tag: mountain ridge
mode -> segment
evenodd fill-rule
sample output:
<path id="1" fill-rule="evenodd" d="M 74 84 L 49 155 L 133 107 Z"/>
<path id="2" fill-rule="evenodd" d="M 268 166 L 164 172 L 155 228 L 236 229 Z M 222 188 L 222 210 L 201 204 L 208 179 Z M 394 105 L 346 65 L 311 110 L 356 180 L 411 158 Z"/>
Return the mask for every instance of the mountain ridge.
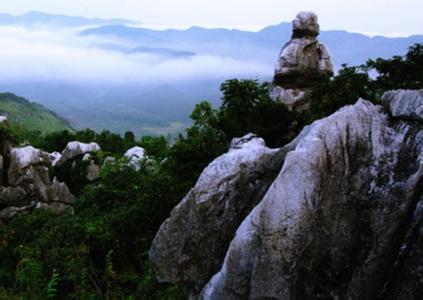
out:
<path id="1" fill-rule="evenodd" d="M 138 22 L 124 19 L 114 19 L 90 18 L 79 16 L 72 16 L 60 14 L 53 14 L 37 11 L 30 11 L 26 13 L 21 15 L 14 15 L 6 13 L 0 13 L 0 25 L 23 25 L 30 26 L 42 24 L 45 25 L 68 26 L 73 27 L 94 25 L 119 24 L 129 24 L 133 25 L 138 24 Z"/>
<path id="2" fill-rule="evenodd" d="M 196 26 L 191 27 L 185 30 L 172 29 L 158 30 L 120 25 L 106 25 L 83 30 L 79 34 L 83 36 L 112 36 L 136 43 L 140 46 L 159 47 L 192 52 L 241 58 L 258 59 L 268 62 L 274 62 L 274 53 L 278 53 L 283 41 L 289 40 L 291 33 L 291 23 L 283 22 L 279 24 L 268 26 L 256 32 L 221 28 L 207 28 Z M 423 42 L 423 35 L 413 35 L 406 37 L 367 36 L 361 33 L 350 32 L 342 30 L 321 31 L 320 38 L 323 43 L 327 44 L 338 68 L 344 63 L 352 65 L 365 63 L 366 59 L 379 57 L 386 58 L 396 54 L 402 54 L 406 52 L 408 46 L 415 43 Z"/>

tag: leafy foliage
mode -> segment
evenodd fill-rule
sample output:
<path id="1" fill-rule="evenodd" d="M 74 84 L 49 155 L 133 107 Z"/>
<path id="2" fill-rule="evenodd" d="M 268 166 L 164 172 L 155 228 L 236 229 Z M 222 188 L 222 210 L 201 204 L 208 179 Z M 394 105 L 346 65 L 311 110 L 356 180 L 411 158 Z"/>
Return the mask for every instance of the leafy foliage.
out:
<path id="1" fill-rule="evenodd" d="M 48 299 L 52 299 L 56 298 L 57 294 L 58 291 L 57 286 L 59 282 L 59 273 L 54 269 L 51 277 L 50 280 L 47 285 L 46 292 L 46 298 Z"/>
<path id="2" fill-rule="evenodd" d="M 379 91 L 383 91 L 393 89 L 419 89 L 423 88 L 423 44 L 416 44 L 410 47 L 405 57 L 395 56 L 390 59 L 383 59 L 369 60 L 366 65 L 367 70 L 375 70 L 378 74 L 376 81 Z"/>
<path id="3" fill-rule="evenodd" d="M 343 106 L 353 104 L 360 98 L 376 102 L 376 97 L 374 85 L 368 73 L 364 71 L 361 67 L 349 67 L 344 64 L 338 75 L 331 78 L 327 77 L 322 78 L 314 87 L 310 103 L 310 113 L 313 120 L 324 117 L 334 112 Z"/>

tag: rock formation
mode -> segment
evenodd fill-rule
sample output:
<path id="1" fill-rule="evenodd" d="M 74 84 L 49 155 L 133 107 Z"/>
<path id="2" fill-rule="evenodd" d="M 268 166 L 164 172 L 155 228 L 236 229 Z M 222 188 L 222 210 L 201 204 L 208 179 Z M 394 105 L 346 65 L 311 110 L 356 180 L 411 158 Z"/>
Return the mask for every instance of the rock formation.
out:
<path id="1" fill-rule="evenodd" d="M 423 96 L 423 90 L 397 90 L 391 91 L 385 93 L 382 98 L 382 101 L 385 107 L 391 112 L 392 116 L 399 118 L 413 120 L 418 120 L 423 121 L 423 104 L 421 100 Z"/>
<path id="2" fill-rule="evenodd" d="M 71 141 L 73 142 L 69 142 L 63 151 L 60 157 L 55 165 L 59 166 L 72 159 L 78 156 L 82 156 L 85 154 L 96 151 L 100 151 L 101 150 L 100 146 L 96 143 L 92 142 L 93 143 L 83 143 L 76 141 Z"/>
<path id="3" fill-rule="evenodd" d="M 35 208 L 43 208 L 57 214 L 63 213 L 65 209 L 70 208 L 74 200 L 74 196 L 70 192 L 66 185 L 59 182 L 55 177 L 51 182 L 49 174 L 49 168 L 52 164 L 52 155 L 30 146 L 24 147 L 13 147 L 9 141 L 7 135 L 2 134 L 0 138 L 1 150 L 1 168 L 2 180 L 0 184 L 0 222 L 7 220 L 15 216 L 16 214 L 23 213 Z M 6 129 L 9 124 L 2 124 Z"/>
<path id="4" fill-rule="evenodd" d="M 157 276 L 161 281 L 181 281 L 199 288 L 217 271 L 225 254 L 227 246 L 232 238 L 238 226 L 255 205 L 259 202 L 276 175 L 286 153 L 286 149 L 268 149 L 261 138 L 251 134 L 239 139 L 235 139 L 232 143 L 229 152 L 212 162 L 204 171 L 198 180 L 195 186 L 175 209 L 171 212 L 171 218 L 163 224 L 155 239 L 150 253 L 151 259 L 158 269 Z"/>
<path id="5" fill-rule="evenodd" d="M 129 166 L 138 172 L 141 168 L 141 163 L 146 159 L 146 155 L 145 150 L 144 148 L 138 146 L 134 146 L 125 152 L 124 157 L 126 157 L 129 161 Z"/>
<path id="6" fill-rule="evenodd" d="M 234 141 L 234 145 L 245 139 L 240 149 L 231 148 L 228 153 L 218 158 L 205 169 L 196 185 L 175 209 L 159 230 L 149 253 L 160 281 L 181 282 L 191 289 L 191 295 L 201 299 L 420 299 L 423 295 L 423 262 L 422 257 L 423 243 L 423 128 L 419 111 L 423 104 L 422 91 L 401 90 L 386 93 L 383 97 L 385 108 L 360 99 L 355 105 L 344 107 L 332 115 L 309 126 L 288 146 L 273 150 L 266 148 L 259 138 L 250 136 Z"/>
<path id="7" fill-rule="evenodd" d="M 98 162 L 93 156 L 93 152 L 98 152 L 102 150 L 98 144 L 93 142 L 89 143 L 84 143 L 77 141 L 70 141 L 62 152 L 61 154 L 56 152 L 51 154 L 52 159 L 54 160 L 53 165 L 55 171 L 58 175 L 59 179 L 63 180 L 61 172 L 62 171 L 66 174 L 73 173 L 73 177 L 78 178 L 84 177 L 89 182 L 93 181 L 99 178 L 101 168 Z M 82 164 L 84 164 L 84 170 L 82 173 L 77 165 Z M 72 192 L 72 183 L 68 182 Z"/>
<path id="8" fill-rule="evenodd" d="M 308 12 L 300 12 L 293 21 L 293 32 L 291 40 L 284 46 L 279 56 L 275 69 L 273 84 L 270 91 L 270 96 L 274 101 L 283 102 L 290 110 L 304 110 L 308 105 L 308 101 L 313 84 L 322 76 L 328 76 L 333 74 L 333 68 L 327 48 L 316 39 L 319 34 L 319 26 L 317 17 L 314 13 Z"/>

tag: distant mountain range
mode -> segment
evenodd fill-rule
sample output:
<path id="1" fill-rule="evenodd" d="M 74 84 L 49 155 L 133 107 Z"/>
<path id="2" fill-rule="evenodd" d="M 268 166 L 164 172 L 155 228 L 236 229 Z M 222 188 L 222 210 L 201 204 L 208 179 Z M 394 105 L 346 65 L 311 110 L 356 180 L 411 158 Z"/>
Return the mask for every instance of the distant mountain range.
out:
<path id="1" fill-rule="evenodd" d="M 158 55 L 162 57 L 177 58 L 185 58 L 190 57 L 195 55 L 196 53 L 193 52 L 176 50 L 164 48 L 139 47 L 129 47 L 108 43 L 93 44 L 92 47 L 103 49 L 103 50 L 114 51 L 126 54 L 151 54 Z"/>
<path id="2" fill-rule="evenodd" d="M 40 25 L 49 26 L 72 27 L 92 26 L 120 24 L 133 25 L 137 24 L 137 22 L 121 19 L 112 19 L 88 18 L 82 17 L 51 14 L 36 11 L 32 11 L 22 15 L 18 16 L 14 16 L 9 14 L 4 13 L 0 13 L 0 25 L 12 25 L 31 26 Z"/>
<path id="3" fill-rule="evenodd" d="M 278 54 L 284 44 L 291 38 L 292 24 L 285 22 L 278 25 L 267 27 L 257 32 L 223 29 L 209 29 L 198 27 L 192 27 L 186 30 L 156 30 L 119 25 L 109 25 L 83 30 L 80 35 L 113 36 L 143 46 L 171 49 L 175 51 L 183 51 L 231 57 L 238 59 L 252 59 L 264 62 L 275 62 Z M 391 38 L 379 36 L 371 37 L 357 33 L 330 30 L 321 32 L 319 39 L 329 47 L 335 65 L 339 67 L 343 62 L 352 65 L 362 64 L 369 58 L 381 57 L 386 58 L 400 54 L 404 54 L 409 46 L 415 43 L 423 43 L 423 35 L 414 35 L 409 37 Z"/>

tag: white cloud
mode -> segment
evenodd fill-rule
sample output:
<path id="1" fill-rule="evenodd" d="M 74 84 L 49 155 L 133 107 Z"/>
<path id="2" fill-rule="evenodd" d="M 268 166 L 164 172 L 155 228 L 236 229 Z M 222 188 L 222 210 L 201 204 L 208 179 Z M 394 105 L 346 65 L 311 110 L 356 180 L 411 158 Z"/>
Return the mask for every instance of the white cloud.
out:
<path id="1" fill-rule="evenodd" d="M 104 42 L 104 40 L 93 40 L 93 36 L 88 38 L 76 36 L 73 31 L 67 30 L 54 32 L 44 29 L 28 29 L 21 27 L 0 27 L 0 66 L 0 82 L 45 80 L 52 81 L 108 83 L 112 84 L 131 83 L 148 84 L 154 82 L 174 82 L 193 79 L 206 78 L 210 79 L 243 75 L 257 76 L 271 74 L 272 66 L 252 61 L 239 60 L 231 58 L 207 55 L 197 55 L 190 57 L 174 59 L 167 59 L 156 55 L 146 54 L 127 55 L 118 52 L 103 50 L 90 46 L 96 43 Z"/>

